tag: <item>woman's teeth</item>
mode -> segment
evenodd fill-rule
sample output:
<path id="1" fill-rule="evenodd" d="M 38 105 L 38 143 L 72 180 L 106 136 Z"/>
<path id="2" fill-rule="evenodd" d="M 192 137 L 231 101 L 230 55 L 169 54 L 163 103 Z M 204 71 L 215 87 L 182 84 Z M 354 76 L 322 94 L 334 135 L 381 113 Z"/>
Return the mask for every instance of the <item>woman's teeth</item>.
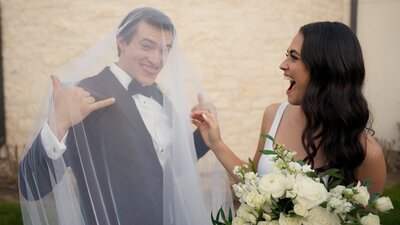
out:
<path id="1" fill-rule="evenodd" d="M 294 86 L 296 83 L 294 79 L 291 77 L 286 75 L 285 74 L 284 79 L 289 81 L 290 82 L 290 86 L 289 86 L 288 90 L 291 90 Z"/>
<path id="2" fill-rule="evenodd" d="M 292 77 L 288 76 L 285 75 L 284 78 L 284 80 L 289 80 L 291 83 L 295 81 L 294 80 Z"/>

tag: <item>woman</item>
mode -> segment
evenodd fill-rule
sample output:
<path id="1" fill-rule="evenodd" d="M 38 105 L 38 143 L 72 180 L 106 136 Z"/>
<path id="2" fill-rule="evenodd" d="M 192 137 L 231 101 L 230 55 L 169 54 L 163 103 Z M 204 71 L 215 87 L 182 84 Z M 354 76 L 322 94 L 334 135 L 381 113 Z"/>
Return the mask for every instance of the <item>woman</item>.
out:
<path id="1" fill-rule="evenodd" d="M 283 144 L 289 149 L 297 153 L 296 160 L 302 159 L 319 172 L 332 168 L 337 168 L 341 170 L 344 176 L 343 184 L 367 180 L 371 180 L 370 192 L 382 192 L 386 181 L 386 169 L 383 153 L 379 144 L 371 135 L 371 131 L 368 127 L 369 117 L 368 105 L 363 95 L 362 90 L 365 74 L 362 52 L 358 39 L 351 29 L 342 23 L 334 22 L 319 22 L 304 25 L 295 36 L 286 53 L 287 58 L 283 61 L 280 67 L 290 84 L 286 92 L 289 104 L 273 104 L 267 107 L 264 113 L 261 129 L 261 133 L 269 133 L 279 143 Z M 225 167 L 232 174 L 234 166 L 244 164 L 224 143 L 220 136 L 218 125 L 215 118 L 207 112 L 198 111 L 192 114 L 193 122 L 201 131 L 204 139 Z M 260 150 L 267 149 L 272 149 L 272 143 L 260 137 L 254 160 L 260 174 L 268 173 L 271 168 L 270 155 L 261 155 Z"/>

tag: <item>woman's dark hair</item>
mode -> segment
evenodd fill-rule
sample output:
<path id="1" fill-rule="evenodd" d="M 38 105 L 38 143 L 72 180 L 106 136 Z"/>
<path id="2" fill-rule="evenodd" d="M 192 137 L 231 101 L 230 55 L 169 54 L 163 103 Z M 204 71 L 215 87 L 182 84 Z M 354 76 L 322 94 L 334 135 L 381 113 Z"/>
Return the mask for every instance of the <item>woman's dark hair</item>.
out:
<path id="1" fill-rule="evenodd" d="M 173 24 L 170 18 L 162 12 L 156 9 L 148 7 L 144 7 L 142 8 L 138 8 L 131 11 L 122 21 L 119 26 L 119 28 L 122 28 L 117 35 L 118 37 L 122 37 L 128 45 L 129 44 L 137 30 L 138 24 L 143 21 L 151 25 L 160 29 L 170 31 L 174 38 L 176 32 Z M 118 46 L 118 57 L 120 54 L 120 50 Z"/>
<path id="2" fill-rule="evenodd" d="M 310 72 L 310 80 L 301 105 L 306 117 L 306 126 L 302 134 L 302 143 L 306 150 L 307 154 L 305 161 L 309 163 L 314 167 L 314 158 L 318 151 L 322 151 L 327 161 L 327 165 L 316 169 L 319 173 L 330 168 L 337 168 L 341 170 L 344 176 L 343 184 L 348 184 L 356 181 L 354 170 L 361 164 L 365 157 L 365 151 L 360 141 L 369 121 L 370 115 L 367 102 L 363 95 L 362 91 L 365 75 L 365 71 L 362 51 L 357 37 L 349 27 L 339 22 L 317 22 L 302 26 L 299 31 L 304 37 L 301 53 L 302 60 Z"/>

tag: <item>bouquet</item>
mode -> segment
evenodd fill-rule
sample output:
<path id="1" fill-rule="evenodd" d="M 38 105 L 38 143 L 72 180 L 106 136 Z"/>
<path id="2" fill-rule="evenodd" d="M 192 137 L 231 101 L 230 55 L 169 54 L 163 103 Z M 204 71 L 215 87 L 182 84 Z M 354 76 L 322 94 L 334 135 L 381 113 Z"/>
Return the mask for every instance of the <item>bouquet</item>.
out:
<path id="1" fill-rule="evenodd" d="M 227 216 L 221 208 L 215 217 L 211 214 L 212 224 L 217 225 L 311 225 L 323 225 L 356 224 L 367 225 L 379 224 L 379 213 L 388 211 L 393 208 L 390 198 L 381 196 L 377 194 L 368 194 L 369 182 L 353 184 L 346 186 L 339 185 L 344 180 L 338 169 L 330 169 L 318 174 L 308 165 L 301 161 L 294 161 L 295 153 L 288 151 L 284 145 L 275 143 L 270 135 L 261 135 L 273 141 L 274 150 L 262 150 L 263 154 L 273 155 L 274 167 L 272 172 L 263 176 L 259 177 L 252 161 L 240 167 L 235 167 L 233 173 L 243 181 L 233 185 L 233 190 L 240 203 L 239 207 L 233 219 L 231 209 Z"/>

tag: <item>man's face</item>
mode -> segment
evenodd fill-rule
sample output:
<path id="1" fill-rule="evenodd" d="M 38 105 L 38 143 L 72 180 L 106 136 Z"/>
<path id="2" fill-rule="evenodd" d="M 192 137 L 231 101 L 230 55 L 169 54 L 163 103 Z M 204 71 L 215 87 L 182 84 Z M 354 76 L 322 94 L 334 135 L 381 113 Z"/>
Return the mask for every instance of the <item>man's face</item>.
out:
<path id="1" fill-rule="evenodd" d="M 118 45 L 121 51 L 119 61 L 117 62 L 118 66 L 143 85 L 150 85 L 154 82 L 162 68 L 167 55 L 172 45 L 173 37 L 171 32 L 166 30 L 162 30 L 147 23 L 142 21 L 138 25 L 136 32 L 133 36 L 129 44 L 121 37 L 117 38 Z"/>

